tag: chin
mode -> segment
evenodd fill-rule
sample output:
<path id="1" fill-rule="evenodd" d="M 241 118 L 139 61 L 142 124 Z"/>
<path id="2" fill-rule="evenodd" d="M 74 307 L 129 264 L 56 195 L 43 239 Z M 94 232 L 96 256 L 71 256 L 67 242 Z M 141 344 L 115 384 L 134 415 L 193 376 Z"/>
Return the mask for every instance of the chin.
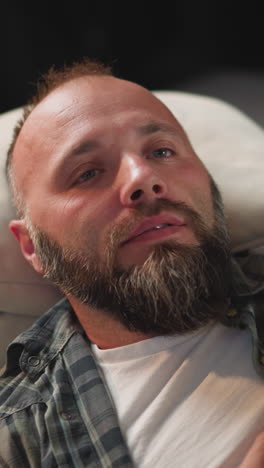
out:
<path id="1" fill-rule="evenodd" d="M 130 267 L 135 265 L 139 266 L 143 265 L 153 251 L 156 245 L 162 245 L 160 244 L 152 244 L 154 245 L 143 246 L 139 246 L 139 244 L 136 248 L 132 249 L 127 246 L 127 252 L 123 252 L 121 253 L 123 254 L 118 256 L 117 261 L 119 266 L 125 269 L 129 269 Z"/>

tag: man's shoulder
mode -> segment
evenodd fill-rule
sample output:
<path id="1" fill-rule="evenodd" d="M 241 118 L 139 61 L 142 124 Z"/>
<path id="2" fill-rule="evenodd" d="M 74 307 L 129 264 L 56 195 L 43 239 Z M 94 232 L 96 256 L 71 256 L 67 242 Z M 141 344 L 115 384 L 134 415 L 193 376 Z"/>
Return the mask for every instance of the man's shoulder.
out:
<path id="1" fill-rule="evenodd" d="M 19 335 L 9 346 L 7 352 L 7 359 L 5 367 L 0 371 L 0 420 L 16 412 L 26 408 L 34 404 L 43 402 L 42 396 L 38 389 L 36 382 L 49 364 L 61 351 L 78 326 L 69 302 L 64 298 L 57 303 L 35 322 L 32 327 Z"/>

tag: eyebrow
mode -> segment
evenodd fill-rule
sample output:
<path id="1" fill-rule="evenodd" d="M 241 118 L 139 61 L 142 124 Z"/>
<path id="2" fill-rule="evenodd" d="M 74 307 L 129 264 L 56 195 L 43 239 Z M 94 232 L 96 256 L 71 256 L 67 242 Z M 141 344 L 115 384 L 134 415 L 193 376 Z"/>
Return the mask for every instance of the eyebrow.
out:
<path id="1" fill-rule="evenodd" d="M 168 122 L 162 122 L 152 121 L 147 124 L 141 126 L 137 128 L 138 133 L 144 136 L 146 135 L 150 135 L 159 132 L 165 132 L 177 137 L 181 136 L 179 130 L 172 125 L 167 123 Z"/>
<path id="2" fill-rule="evenodd" d="M 66 156 L 68 159 L 68 156 L 77 156 L 85 152 L 85 153 L 94 151 L 95 150 L 100 146 L 99 140 L 88 140 L 90 141 L 83 142 L 77 145 L 72 149 L 70 151 Z"/>
<path id="3" fill-rule="evenodd" d="M 80 143 L 75 146 L 61 155 L 61 158 L 55 170 L 55 175 L 65 168 L 74 158 L 82 155 L 83 154 L 91 153 L 97 149 L 101 147 L 99 140 L 93 139 L 95 140 L 88 140 Z"/>

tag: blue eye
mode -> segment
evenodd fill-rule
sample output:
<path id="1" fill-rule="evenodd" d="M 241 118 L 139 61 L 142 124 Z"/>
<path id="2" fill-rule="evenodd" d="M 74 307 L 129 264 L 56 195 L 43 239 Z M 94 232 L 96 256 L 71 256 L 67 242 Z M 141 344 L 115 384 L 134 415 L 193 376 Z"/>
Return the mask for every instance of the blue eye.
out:
<path id="1" fill-rule="evenodd" d="M 168 158 L 174 154 L 174 153 L 171 149 L 167 148 L 160 148 L 158 149 L 153 151 L 152 154 L 155 158 L 165 159 Z"/>
<path id="2" fill-rule="evenodd" d="M 77 179 L 76 183 L 82 183 L 87 181 L 95 177 L 99 172 L 99 170 L 97 169 L 91 169 L 86 171 Z"/>

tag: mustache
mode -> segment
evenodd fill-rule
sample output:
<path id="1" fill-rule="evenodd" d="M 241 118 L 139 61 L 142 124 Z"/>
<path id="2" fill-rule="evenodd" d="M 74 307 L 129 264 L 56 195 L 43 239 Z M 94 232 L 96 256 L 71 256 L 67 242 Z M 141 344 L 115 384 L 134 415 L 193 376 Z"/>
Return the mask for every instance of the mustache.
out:
<path id="1" fill-rule="evenodd" d="M 200 214 L 198 213 L 191 207 L 184 202 L 180 201 L 172 201 L 160 198 L 151 204 L 144 204 L 146 203 L 138 204 L 130 215 L 118 222 L 116 222 L 110 226 L 105 244 L 113 250 L 116 250 L 120 244 L 126 240 L 130 233 L 138 223 L 148 217 L 158 215 L 164 211 L 171 212 L 178 215 L 182 214 L 188 225 L 193 229 L 194 233 L 199 240 L 202 237 L 207 228 Z"/>

